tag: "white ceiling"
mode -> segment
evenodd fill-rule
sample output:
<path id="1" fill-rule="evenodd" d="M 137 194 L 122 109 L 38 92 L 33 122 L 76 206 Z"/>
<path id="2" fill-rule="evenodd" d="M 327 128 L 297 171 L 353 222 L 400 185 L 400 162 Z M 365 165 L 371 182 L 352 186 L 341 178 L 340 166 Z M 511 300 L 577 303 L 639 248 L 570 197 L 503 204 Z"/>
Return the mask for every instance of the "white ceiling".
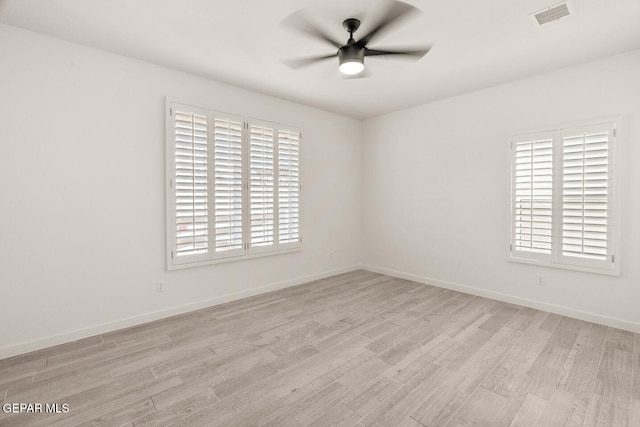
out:
<path id="1" fill-rule="evenodd" d="M 365 59 L 369 78 L 343 79 L 337 70 L 337 59 L 299 70 L 292 70 L 282 63 L 283 59 L 333 53 L 334 48 L 280 25 L 286 17 L 301 9 L 317 18 L 318 24 L 338 40 L 348 39 L 341 21 L 354 16 L 363 20 L 360 35 L 367 31 L 367 23 L 375 20 L 375 11 L 382 9 L 379 0 L 0 0 L 0 22 L 70 41 L 157 64 L 267 94 L 358 118 L 369 117 L 612 55 L 640 48 L 640 0 L 571 0 L 575 14 L 544 26 L 535 24 L 530 14 L 555 4 L 560 0 L 404 0 L 423 12 L 371 42 L 369 48 L 387 48 L 433 44 L 433 49 L 417 63 L 371 57 Z"/>

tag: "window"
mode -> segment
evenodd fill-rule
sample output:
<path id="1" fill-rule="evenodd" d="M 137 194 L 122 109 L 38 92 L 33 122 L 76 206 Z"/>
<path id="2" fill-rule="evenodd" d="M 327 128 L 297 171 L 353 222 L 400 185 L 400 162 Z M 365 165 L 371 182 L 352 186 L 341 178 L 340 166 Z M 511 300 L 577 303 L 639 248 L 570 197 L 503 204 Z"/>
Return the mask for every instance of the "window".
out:
<path id="1" fill-rule="evenodd" d="M 169 101 L 167 105 L 167 255 L 169 268 L 199 265 L 260 255 L 285 252 L 301 247 L 300 216 L 300 150 L 301 134 L 296 128 L 222 113 Z"/>
<path id="2" fill-rule="evenodd" d="M 616 215 L 614 153 L 616 131 L 614 122 L 572 126 L 541 132 L 516 135 L 511 140 L 511 227 L 510 260 L 609 274 L 619 274 L 619 264 L 615 256 L 619 235 Z"/>

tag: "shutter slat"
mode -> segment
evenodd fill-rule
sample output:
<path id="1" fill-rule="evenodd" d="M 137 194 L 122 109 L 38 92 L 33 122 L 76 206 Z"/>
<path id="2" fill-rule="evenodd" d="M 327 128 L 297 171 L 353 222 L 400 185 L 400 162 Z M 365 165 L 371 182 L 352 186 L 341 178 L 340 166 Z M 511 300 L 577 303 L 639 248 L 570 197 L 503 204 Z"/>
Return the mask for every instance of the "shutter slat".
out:
<path id="1" fill-rule="evenodd" d="M 278 176 L 278 184 L 279 222 L 278 239 L 279 243 L 284 243 L 299 242 L 299 219 L 298 215 L 300 191 L 299 182 L 299 162 L 300 138 L 299 133 L 288 130 L 280 130 L 278 136 L 278 163 L 279 167 Z"/>
<path id="2" fill-rule="evenodd" d="M 249 195 L 250 247 L 274 245 L 274 186 L 274 130 L 266 126 L 251 124 L 249 136 L 249 162 L 250 176 Z"/>
<path id="3" fill-rule="evenodd" d="M 519 142 L 515 144 L 515 162 L 513 181 L 513 211 L 515 215 L 514 245 L 516 250 L 547 254 L 551 254 L 552 246 L 551 239 L 553 216 L 552 208 L 553 204 L 553 160 L 552 156 L 553 140 L 548 139 Z"/>
<path id="4" fill-rule="evenodd" d="M 208 211 L 207 188 L 207 131 L 208 117 L 189 112 L 176 111 L 174 122 L 174 152 L 176 200 L 175 206 L 176 226 L 175 230 L 176 252 L 177 256 L 199 255 L 208 252 Z"/>
<path id="5" fill-rule="evenodd" d="M 242 122 L 224 118 L 215 118 L 214 123 L 213 159 L 214 177 L 214 208 L 213 213 L 215 230 L 214 234 L 215 248 L 216 252 L 242 249 L 243 245 L 242 206 Z"/>
<path id="6" fill-rule="evenodd" d="M 609 212 L 607 199 L 608 195 L 608 133 L 601 133 L 592 135 L 586 134 L 563 138 L 563 169 L 562 176 L 563 180 L 562 221 L 561 233 L 562 241 L 562 255 L 597 260 L 605 260 L 607 256 L 608 241 L 607 230 L 607 224 Z"/>

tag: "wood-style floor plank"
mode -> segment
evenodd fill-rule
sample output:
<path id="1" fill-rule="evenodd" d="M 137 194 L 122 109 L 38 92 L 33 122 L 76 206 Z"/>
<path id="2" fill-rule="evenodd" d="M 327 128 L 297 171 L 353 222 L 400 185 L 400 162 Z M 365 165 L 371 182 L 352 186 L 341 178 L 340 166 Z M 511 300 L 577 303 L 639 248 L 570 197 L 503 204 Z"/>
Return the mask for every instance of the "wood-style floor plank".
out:
<path id="1" fill-rule="evenodd" d="M 550 313 L 364 271 L 357 271 L 293 287 L 46 349 L 0 361 L 0 402 L 5 403 L 68 403 L 69 413 L 0 413 L 0 426 L 63 426 L 86 425 L 149 426 L 390 426 L 418 427 L 431 426 L 563 426 L 640 426 L 640 335 Z"/>

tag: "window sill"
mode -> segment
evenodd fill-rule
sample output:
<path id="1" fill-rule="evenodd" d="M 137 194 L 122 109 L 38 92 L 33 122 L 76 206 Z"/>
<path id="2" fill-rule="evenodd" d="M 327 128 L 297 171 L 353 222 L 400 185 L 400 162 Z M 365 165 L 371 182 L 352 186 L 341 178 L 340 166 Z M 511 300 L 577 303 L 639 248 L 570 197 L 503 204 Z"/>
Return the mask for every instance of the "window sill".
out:
<path id="1" fill-rule="evenodd" d="M 567 264 L 562 264 L 553 262 L 523 258 L 521 258 L 510 255 L 506 258 L 509 262 L 525 264 L 568 270 L 611 276 L 616 277 L 620 277 L 619 265 L 618 263 L 614 264 L 610 270 Z"/>
<path id="2" fill-rule="evenodd" d="M 280 250 L 256 253 L 240 255 L 231 257 L 211 259 L 202 261 L 187 262 L 179 264 L 171 264 L 171 258 L 169 257 L 169 262 L 167 266 L 167 271 L 172 271 L 212 265 L 222 264 L 272 256 L 287 254 L 302 251 L 302 246 L 298 246 L 296 247 L 292 247 Z"/>

